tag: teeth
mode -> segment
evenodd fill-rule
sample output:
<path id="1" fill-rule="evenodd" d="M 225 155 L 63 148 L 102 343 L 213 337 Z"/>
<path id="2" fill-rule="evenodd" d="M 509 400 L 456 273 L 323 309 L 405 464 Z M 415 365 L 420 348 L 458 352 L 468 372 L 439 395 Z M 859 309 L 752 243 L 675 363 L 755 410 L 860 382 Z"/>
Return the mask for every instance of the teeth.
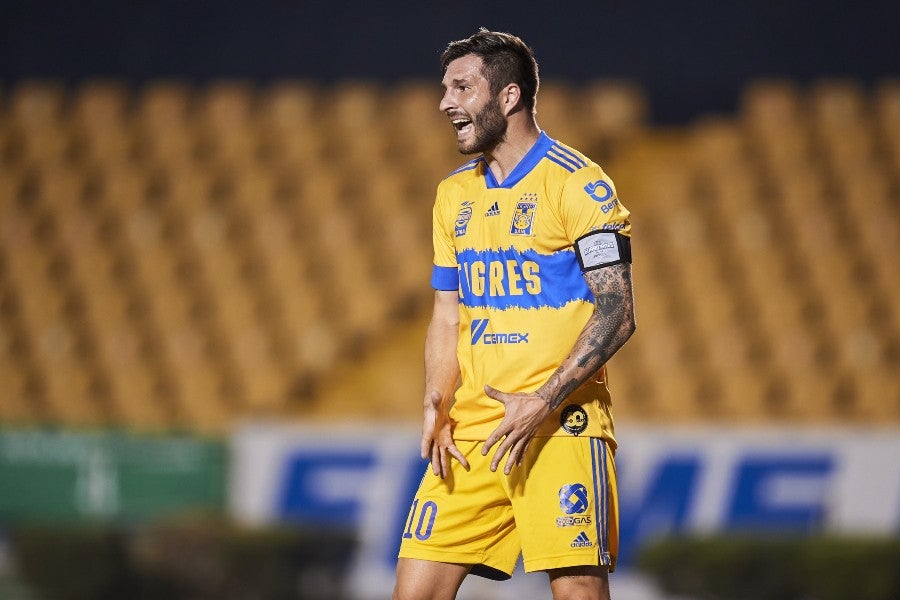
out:
<path id="1" fill-rule="evenodd" d="M 452 125 L 458 130 L 462 129 L 468 125 L 471 124 L 471 120 L 463 118 L 451 120 Z"/>

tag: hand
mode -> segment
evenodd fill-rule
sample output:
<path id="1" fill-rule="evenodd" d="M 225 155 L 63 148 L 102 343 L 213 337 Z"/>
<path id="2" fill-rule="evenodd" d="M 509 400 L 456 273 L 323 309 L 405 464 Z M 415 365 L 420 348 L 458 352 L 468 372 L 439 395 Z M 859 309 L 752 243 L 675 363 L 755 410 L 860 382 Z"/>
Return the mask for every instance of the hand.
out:
<path id="1" fill-rule="evenodd" d="M 452 424 L 447 411 L 442 402 L 441 394 L 435 390 L 425 397 L 424 408 L 424 414 L 423 433 L 421 441 L 421 456 L 424 460 L 430 457 L 432 469 L 435 475 L 443 478 L 450 474 L 449 460 L 451 456 L 457 459 L 466 470 L 470 468 L 466 458 L 455 445 L 452 436 Z"/>
<path id="2" fill-rule="evenodd" d="M 483 446 L 482 454 L 486 456 L 491 447 L 503 437 L 502 443 L 498 446 L 491 463 L 491 470 L 495 472 L 504 456 L 509 451 L 503 474 L 509 475 L 513 465 L 521 465 L 528 447 L 537 431 L 551 411 L 546 401 L 535 393 L 504 393 L 486 384 L 485 391 L 489 397 L 505 405 L 505 415 L 498 427 L 490 434 Z"/>

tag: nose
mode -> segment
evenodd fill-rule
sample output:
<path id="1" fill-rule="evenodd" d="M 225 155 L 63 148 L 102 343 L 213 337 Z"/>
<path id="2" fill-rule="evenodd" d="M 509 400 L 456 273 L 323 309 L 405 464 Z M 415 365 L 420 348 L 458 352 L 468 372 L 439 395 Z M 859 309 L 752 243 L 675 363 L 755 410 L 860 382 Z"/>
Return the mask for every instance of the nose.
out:
<path id="1" fill-rule="evenodd" d="M 439 104 L 439 111 L 445 112 L 450 109 L 455 108 L 455 104 L 453 101 L 450 88 L 446 88 Z"/>

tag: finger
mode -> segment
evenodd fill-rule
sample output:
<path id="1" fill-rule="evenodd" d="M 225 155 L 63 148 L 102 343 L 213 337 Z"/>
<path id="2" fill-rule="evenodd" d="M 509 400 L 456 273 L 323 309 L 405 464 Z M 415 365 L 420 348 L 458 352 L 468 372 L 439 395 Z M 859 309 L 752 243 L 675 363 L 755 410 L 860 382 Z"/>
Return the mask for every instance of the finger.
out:
<path id="1" fill-rule="evenodd" d="M 530 447 L 533 437 L 525 445 L 518 459 L 517 465 L 520 466 L 522 465 Z"/>
<path id="2" fill-rule="evenodd" d="M 447 448 L 448 452 L 468 471 L 470 468 L 468 461 L 458 448 L 454 444 Z"/>
<path id="3" fill-rule="evenodd" d="M 441 465 L 442 473 L 442 479 L 445 474 L 449 474 L 450 470 L 449 461 L 449 456 L 448 452 L 446 448 L 442 448 L 440 452 Z"/>
<path id="4" fill-rule="evenodd" d="M 430 454 L 431 444 L 431 436 L 428 432 L 423 432 L 420 444 L 420 455 L 422 459 L 428 458 Z"/>
<path id="5" fill-rule="evenodd" d="M 521 463 L 522 457 L 524 454 L 524 448 L 525 442 L 520 441 L 513 446 L 510 451 L 505 465 L 504 472 L 505 475 L 509 475 L 513 467 Z"/>
<path id="6" fill-rule="evenodd" d="M 437 444 L 433 444 L 431 452 L 431 464 L 433 472 L 436 476 L 443 478 L 443 475 L 440 458 L 440 452 L 439 448 Z"/>
<path id="7" fill-rule="evenodd" d="M 433 441 L 433 435 L 434 425 L 433 421 L 429 422 L 427 419 L 423 427 L 423 432 L 420 445 L 420 452 L 421 458 L 425 459 L 429 457 Z"/>
<path id="8" fill-rule="evenodd" d="M 513 444 L 512 440 L 508 436 L 498 447 L 493 457 L 490 468 L 492 472 L 496 472 L 499 465 L 504 456 Z"/>
<path id="9" fill-rule="evenodd" d="M 504 393 L 491 386 L 486 384 L 484 387 L 484 390 L 487 396 L 493 399 L 505 404 L 503 396 Z"/>
<path id="10" fill-rule="evenodd" d="M 503 422 L 491 433 L 485 441 L 482 448 L 482 455 L 486 456 L 495 443 L 496 443 L 506 435 L 504 423 Z"/>

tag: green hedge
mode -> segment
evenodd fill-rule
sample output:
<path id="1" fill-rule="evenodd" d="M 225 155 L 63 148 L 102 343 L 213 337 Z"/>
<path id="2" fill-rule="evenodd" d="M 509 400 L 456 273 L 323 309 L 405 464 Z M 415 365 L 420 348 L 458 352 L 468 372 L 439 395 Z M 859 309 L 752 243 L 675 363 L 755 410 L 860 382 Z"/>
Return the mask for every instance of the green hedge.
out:
<path id="1" fill-rule="evenodd" d="M 200 521 L 169 524 L 131 530 L 106 526 L 56 527 L 23 527 L 13 532 L 13 554 L 20 578 L 43 598 L 62 600 L 125 598 L 137 600 L 176 599 L 204 600 L 283 599 L 311 600 L 340 599 L 346 568 L 356 543 L 348 532 L 307 530 L 290 528 L 262 530 L 244 529 L 229 524 Z"/>
<path id="2" fill-rule="evenodd" d="M 638 557 L 638 568 L 653 577 L 664 591 L 707 600 L 900 600 L 900 539 L 814 538 L 768 538 L 748 537 L 670 538 L 645 547 Z"/>

